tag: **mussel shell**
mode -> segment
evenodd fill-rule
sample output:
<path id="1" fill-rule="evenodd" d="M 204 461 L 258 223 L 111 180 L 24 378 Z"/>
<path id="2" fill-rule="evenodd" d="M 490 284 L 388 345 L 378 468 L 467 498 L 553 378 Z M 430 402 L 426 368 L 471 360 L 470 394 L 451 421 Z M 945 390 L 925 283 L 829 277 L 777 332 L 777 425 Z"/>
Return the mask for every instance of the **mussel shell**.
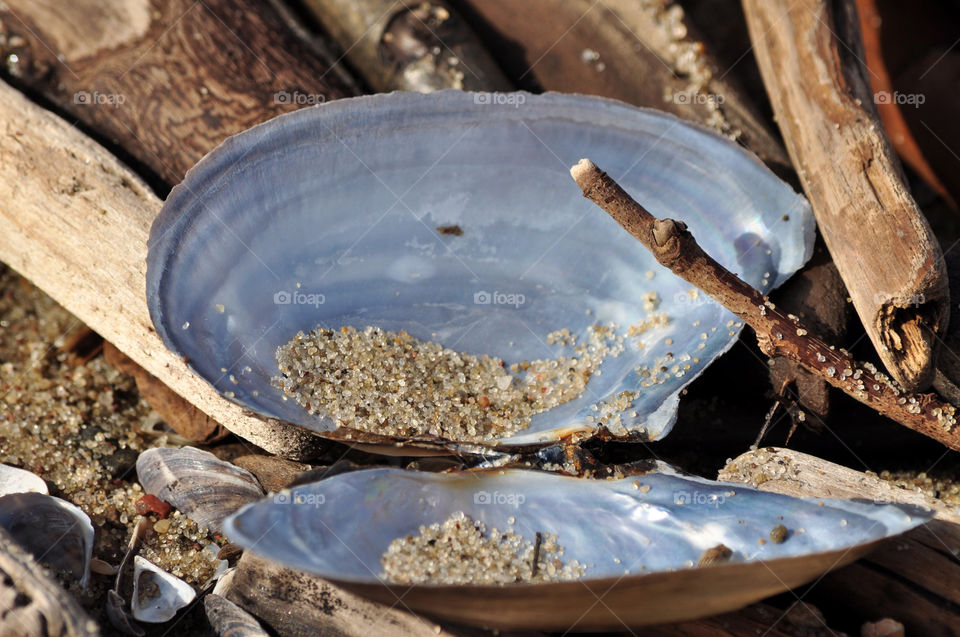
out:
<path id="1" fill-rule="evenodd" d="M 88 516 L 76 506 L 59 498 L 36 492 L 23 492 L 0 496 L 0 524 L 19 544 L 39 561 L 45 563 L 58 570 L 69 572 L 85 588 L 89 581 L 94 538 L 94 528 Z"/>
<path id="2" fill-rule="evenodd" d="M 649 252 L 581 194 L 567 170 L 584 155 L 612 174 L 654 214 L 683 220 L 709 254 L 764 292 L 788 278 L 811 254 L 814 224 L 807 202 L 734 142 L 669 115 L 591 96 L 512 94 L 511 105 L 491 104 L 470 93 L 446 91 L 428 95 L 396 93 L 342 100 L 284 115 L 230 138 L 198 163 L 171 193 L 151 230 L 146 287 L 151 316 L 162 340 L 220 392 L 254 411 L 325 433 L 335 429 L 333 421 L 310 414 L 271 385 L 278 372 L 274 351 L 302 329 L 376 325 L 471 353 L 493 355 L 511 363 L 572 353 L 544 343 L 549 331 L 566 328 L 583 338 L 594 323 L 615 322 L 622 330 L 644 317 L 643 295 L 656 290 L 671 324 L 645 336 L 642 350 L 632 338 L 621 356 L 606 360 L 582 397 L 533 417 L 530 429 L 500 440 L 505 445 L 541 444 L 575 432 L 593 432 L 591 404 L 625 390 L 641 391 L 624 423 L 634 438 L 658 439 L 673 425 L 680 390 L 736 340 L 735 316 L 707 298 L 688 296 L 691 286 L 657 264 Z M 661 384 L 642 389 L 636 366 L 649 365 L 668 352 L 699 358 Z M 459 225 L 463 236 L 441 235 L 438 226 Z"/>
<path id="3" fill-rule="evenodd" d="M 39 476 L 29 471 L 8 465 L 4 464 L 0 464 L 0 496 L 15 493 L 36 492 L 34 493 L 48 494 L 49 490 L 45 481 Z"/>
<path id="4" fill-rule="evenodd" d="M 177 448 L 152 448 L 140 454 L 136 463 L 138 478 L 145 492 L 169 503 L 203 527 L 219 533 L 224 518 L 244 505 L 259 499 L 265 493 L 256 478 L 248 471 L 218 458 L 212 453 L 191 447 Z"/>
<path id="5" fill-rule="evenodd" d="M 638 624 L 671 621 L 728 610 L 803 583 L 857 555 L 878 540 L 904 532 L 930 518 L 928 513 L 914 507 L 835 500 L 806 500 L 679 475 L 664 467 L 657 471 L 620 480 L 591 480 L 525 470 L 432 474 L 386 469 L 352 472 L 287 491 L 248 506 L 227 520 L 223 529 L 229 540 L 282 565 L 302 570 L 379 599 L 410 589 L 404 600 L 413 610 L 455 620 L 506 628 L 566 629 L 591 608 L 596 599 L 588 590 L 618 589 L 612 597 L 626 606 L 594 610 L 582 628 L 615 628 L 618 615 Z M 537 532 L 556 533 L 565 559 L 588 565 L 585 574 L 579 581 L 506 586 L 402 585 L 380 581 L 381 557 L 393 539 L 418 534 L 420 526 L 444 521 L 459 510 L 490 528 L 510 529 L 531 541 Z M 734 551 L 728 562 L 695 569 L 704 552 L 721 544 Z M 769 535 L 780 524 L 789 530 L 785 541 L 777 544 Z M 655 598 L 668 592 L 683 599 Z M 453 604 L 453 600 L 470 600 L 464 608 Z M 709 590 L 715 599 L 701 599 Z"/>
<path id="6" fill-rule="evenodd" d="M 250 614 L 226 598 L 212 593 L 205 596 L 204 605 L 206 616 L 214 633 L 221 637 L 268 637 L 268 633 L 264 630 L 256 619 Z"/>

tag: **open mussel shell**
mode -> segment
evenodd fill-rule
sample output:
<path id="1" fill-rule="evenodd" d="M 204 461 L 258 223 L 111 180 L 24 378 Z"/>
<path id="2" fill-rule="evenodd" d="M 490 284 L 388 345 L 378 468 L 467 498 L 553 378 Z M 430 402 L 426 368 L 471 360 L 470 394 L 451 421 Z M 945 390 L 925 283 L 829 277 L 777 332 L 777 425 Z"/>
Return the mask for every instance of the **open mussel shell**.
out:
<path id="1" fill-rule="evenodd" d="M 804 583 L 865 553 L 876 541 L 910 530 L 930 517 L 925 511 L 912 507 L 837 500 L 806 500 L 679 475 L 665 466 L 651 473 L 618 480 L 592 480 L 534 471 L 514 470 L 434 474 L 385 469 L 352 472 L 276 494 L 270 499 L 249 505 L 225 522 L 226 537 L 269 560 L 322 577 L 358 593 L 392 604 L 399 595 L 409 609 L 453 621 L 491 627 L 594 630 L 676 621 L 728 611 Z M 576 560 L 587 568 L 578 581 L 510 584 L 506 586 L 395 584 L 383 580 L 381 558 L 393 539 L 418 535 L 421 525 L 441 523 L 459 511 L 490 529 L 510 530 L 531 541 L 537 533 L 556 534 L 566 563 Z M 730 550 L 726 560 L 704 560 L 720 544 Z"/>
<path id="2" fill-rule="evenodd" d="M 518 93 L 498 96 L 445 91 L 426 95 L 398 93 L 342 100 L 284 115 L 228 139 L 198 163 L 169 196 L 153 226 L 149 243 L 147 290 L 151 318 L 164 342 L 222 394 L 257 412 L 337 437 L 332 420 L 311 414 L 271 384 L 279 373 L 275 351 L 301 330 L 374 325 L 473 354 L 497 356 L 508 364 L 572 354 L 572 348 L 546 344 L 547 333 L 567 328 L 583 342 L 593 324 L 616 323 L 621 333 L 648 316 L 643 298 L 654 291 L 670 324 L 627 339 L 625 353 L 607 359 L 580 398 L 533 416 L 529 429 L 497 441 L 504 445 L 543 444 L 573 433 L 594 433 L 592 405 L 625 391 L 640 391 L 615 435 L 622 438 L 658 439 L 673 426 L 680 390 L 735 341 L 740 325 L 733 315 L 660 266 L 645 248 L 584 197 L 567 172 L 582 156 L 594 159 L 655 215 L 684 220 L 708 254 L 764 292 L 784 281 L 805 262 L 812 250 L 814 223 L 807 202 L 735 142 L 663 113 L 590 96 Z M 665 369 L 649 388 L 637 370 L 645 366 Z"/>
<path id="3" fill-rule="evenodd" d="M 78 507 L 59 498 L 36 492 L 21 492 L 0 496 L 0 524 L 12 538 L 39 561 L 49 565 L 58 571 L 67 572 L 85 588 L 89 581 L 94 538 L 94 529 L 89 517 Z"/>

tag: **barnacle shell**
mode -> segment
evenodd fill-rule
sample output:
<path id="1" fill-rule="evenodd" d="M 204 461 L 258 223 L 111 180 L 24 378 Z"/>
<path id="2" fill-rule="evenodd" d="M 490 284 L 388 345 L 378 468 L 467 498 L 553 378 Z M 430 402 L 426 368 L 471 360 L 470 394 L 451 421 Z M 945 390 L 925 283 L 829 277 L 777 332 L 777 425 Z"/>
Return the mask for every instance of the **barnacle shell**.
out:
<path id="1" fill-rule="evenodd" d="M 161 339 L 221 393 L 254 411 L 336 437 L 344 437 L 331 420 L 310 414 L 270 384 L 278 372 L 274 351 L 301 330 L 374 325 L 477 354 L 497 356 L 509 364 L 571 352 L 546 346 L 546 334 L 566 327 L 582 338 L 594 323 L 615 322 L 622 330 L 646 317 L 643 296 L 655 290 L 671 324 L 642 335 L 643 349 L 631 338 L 623 355 L 606 360 L 582 397 L 534 416 L 529 429 L 498 441 L 504 445 L 544 444 L 573 433 L 594 433 L 591 405 L 627 390 L 640 392 L 616 436 L 654 440 L 666 434 L 674 422 L 680 390 L 735 341 L 740 326 L 733 315 L 657 264 L 647 250 L 580 194 L 567 169 L 581 157 L 590 156 L 656 215 L 684 220 L 700 243 L 718 261 L 764 292 L 784 281 L 806 261 L 812 249 L 814 223 L 807 202 L 734 142 L 667 114 L 588 96 L 511 94 L 511 100 L 485 100 L 483 94 L 446 91 L 427 95 L 394 93 L 338 101 L 284 115 L 228 139 L 197 164 L 169 196 L 151 231 L 146 288 L 151 316 Z M 657 365 L 669 351 L 676 357 L 660 382 L 644 388 L 637 367 Z M 462 237 L 439 233 L 437 227 L 459 225 Z"/>
<path id="2" fill-rule="evenodd" d="M 279 493 L 269 499 L 247 506 L 226 521 L 224 529 L 230 540 L 272 561 L 316 575 L 383 602 L 402 594 L 408 608 L 459 622 L 507 628 L 576 629 L 603 628 L 673 621 L 725 611 L 802 584 L 863 554 L 874 542 L 903 532 L 927 520 L 930 515 L 914 507 L 846 501 L 801 499 L 680 475 L 664 465 L 650 473 L 618 480 L 593 480 L 535 471 L 513 470 L 436 474 L 384 469 L 351 472 Z M 509 529 L 531 540 L 537 532 L 556 533 L 565 559 L 588 565 L 579 581 L 498 586 L 456 585 L 399 585 L 380 581 L 381 557 L 393 539 L 417 534 L 420 526 L 441 522 L 460 510 L 489 528 Z M 729 558 L 707 565 L 700 558 L 721 544 L 732 551 Z M 787 540 L 777 544 L 767 538 L 777 524 L 788 528 Z M 593 595 L 605 592 L 601 606 Z"/>

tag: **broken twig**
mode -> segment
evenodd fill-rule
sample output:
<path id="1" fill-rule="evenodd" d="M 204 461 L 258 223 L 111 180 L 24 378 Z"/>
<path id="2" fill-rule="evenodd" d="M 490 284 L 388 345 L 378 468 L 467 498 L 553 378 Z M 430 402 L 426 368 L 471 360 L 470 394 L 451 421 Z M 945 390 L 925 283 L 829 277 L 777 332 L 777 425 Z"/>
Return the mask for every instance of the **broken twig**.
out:
<path id="1" fill-rule="evenodd" d="M 955 450 L 960 450 L 960 428 L 956 427 L 955 408 L 935 394 L 925 393 L 911 394 L 870 363 L 858 364 L 847 351 L 828 345 L 803 327 L 797 317 L 780 312 L 770 300 L 705 253 L 682 222 L 669 219 L 657 219 L 631 197 L 611 178 L 588 159 L 583 159 L 569 171 L 586 197 L 603 209 L 647 248 L 661 264 L 682 278 L 701 289 L 755 329 L 760 350 L 769 357 L 782 356 L 791 358 L 835 387 L 897 422 L 934 439 Z"/>

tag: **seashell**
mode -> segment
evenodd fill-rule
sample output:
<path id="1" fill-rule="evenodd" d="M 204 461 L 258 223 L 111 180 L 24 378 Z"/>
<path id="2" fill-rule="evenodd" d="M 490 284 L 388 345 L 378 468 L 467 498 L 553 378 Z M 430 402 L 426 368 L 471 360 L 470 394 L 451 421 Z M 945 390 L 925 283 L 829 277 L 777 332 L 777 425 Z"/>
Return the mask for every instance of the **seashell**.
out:
<path id="1" fill-rule="evenodd" d="M 596 630 L 670 622 L 725 612 L 802 584 L 865 553 L 875 542 L 911 529 L 929 518 L 929 514 L 915 507 L 836 500 L 799 499 L 682 475 L 661 464 L 656 471 L 618 480 L 591 480 L 527 470 L 425 474 L 389 468 L 347 473 L 287 491 L 248 506 L 226 520 L 224 530 L 230 540 L 271 561 L 321 577 L 347 589 L 389 604 L 400 594 L 408 608 L 450 621 L 505 629 Z M 510 531 L 530 540 L 538 534 L 557 534 L 564 562 L 586 565 L 584 573 L 575 581 L 496 586 L 440 584 L 398 584 L 382 580 L 382 556 L 394 539 L 417 535 L 425 525 L 443 522 L 459 511 L 501 534 Z M 790 531 L 781 544 L 766 540 L 772 528 L 782 524 Z M 605 604 L 595 604 L 601 593 Z"/>
<path id="2" fill-rule="evenodd" d="M 254 617 L 226 598 L 216 594 L 208 594 L 204 600 L 206 616 L 215 634 L 226 637 L 267 637 L 268 634 Z"/>
<path id="3" fill-rule="evenodd" d="M 85 589 L 89 581 L 94 537 L 94 528 L 89 518 L 80 508 L 59 498 L 35 492 L 0 495 L 0 525 L 25 549 L 41 561 L 60 571 L 68 572 L 79 581 L 81 586 Z"/>
<path id="4" fill-rule="evenodd" d="M 140 556 L 134 556 L 134 576 L 133 595 L 131 601 L 131 611 L 134 618 L 139 621 L 149 623 L 163 623 L 173 618 L 179 610 L 185 607 L 195 599 L 196 594 L 192 586 L 159 568 L 148 560 Z"/>
<path id="5" fill-rule="evenodd" d="M 228 462 L 221 460 L 211 453 L 191 447 L 178 448 L 153 448 L 141 453 L 137 461 L 137 471 L 140 482 L 146 492 L 172 505 L 202 526 L 219 533 L 223 519 L 245 504 L 259 499 L 265 492 L 251 473 Z"/>
<path id="6" fill-rule="evenodd" d="M 4 464 L 0 464 L 0 496 L 15 493 L 21 493 L 32 492 L 44 494 L 49 494 L 47 483 L 39 476 L 29 471 L 8 465 Z"/>
<path id="7" fill-rule="evenodd" d="M 588 96 L 507 94 L 510 99 L 493 105 L 480 94 L 446 91 L 426 95 L 397 93 L 341 100 L 287 114 L 228 139 L 196 165 L 170 195 L 153 226 L 149 243 L 147 291 L 151 317 L 162 340 L 225 396 L 254 411 L 337 438 L 372 440 L 377 436 L 338 427 L 328 417 L 309 413 L 271 384 L 278 371 L 275 351 L 302 330 L 372 325 L 475 354 L 495 355 L 509 364 L 572 353 L 545 343 L 547 333 L 566 328 L 582 340 L 594 324 L 616 323 L 622 331 L 649 318 L 643 302 L 654 291 L 669 322 L 627 339 L 625 352 L 606 359 L 581 397 L 533 416 L 528 429 L 495 441 L 502 446 L 544 445 L 571 434 L 588 435 L 597 431 L 593 407 L 623 391 L 640 392 L 611 434 L 622 439 L 658 439 L 667 434 L 675 419 L 680 391 L 736 340 L 740 324 L 734 316 L 655 262 L 649 252 L 582 196 L 567 174 L 569 166 L 587 155 L 611 172 L 655 214 L 683 220 L 709 254 L 764 292 L 788 279 L 811 255 L 814 224 L 807 202 L 734 142 L 667 114 Z M 667 368 L 648 384 L 637 370 Z"/>
<path id="8" fill-rule="evenodd" d="M 22 637 L 95 637 L 101 635 L 97 622 L 93 621 L 78 602 L 77 596 L 65 590 L 61 583 L 50 577 L 38 561 L 5 531 L 0 528 L 0 573 L 4 574 L 0 580 L 0 634 Z"/>

